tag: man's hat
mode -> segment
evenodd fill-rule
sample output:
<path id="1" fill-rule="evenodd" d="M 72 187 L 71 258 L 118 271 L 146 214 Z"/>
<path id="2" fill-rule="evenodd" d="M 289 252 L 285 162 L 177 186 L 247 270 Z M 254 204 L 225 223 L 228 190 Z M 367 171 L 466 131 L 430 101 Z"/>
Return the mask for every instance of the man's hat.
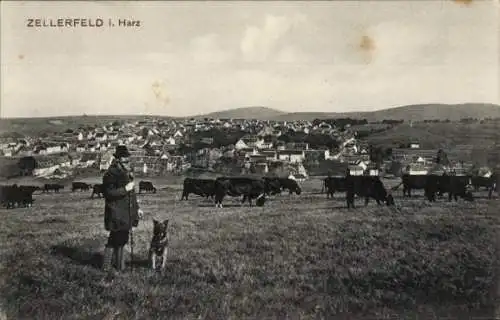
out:
<path id="1" fill-rule="evenodd" d="M 124 145 L 118 145 L 116 148 L 114 155 L 117 158 L 128 157 L 131 155 L 128 150 L 126 146 Z"/>

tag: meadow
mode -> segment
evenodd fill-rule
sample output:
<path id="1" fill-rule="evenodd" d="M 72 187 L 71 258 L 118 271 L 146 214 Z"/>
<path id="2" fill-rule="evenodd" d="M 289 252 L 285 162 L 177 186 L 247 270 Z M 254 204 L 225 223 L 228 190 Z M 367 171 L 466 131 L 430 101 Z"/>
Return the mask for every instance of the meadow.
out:
<path id="1" fill-rule="evenodd" d="M 124 273 L 117 276 L 111 288 L 105 285 L 100 265 L 107 235 L 103 227 L 103 199 L 90 199 L 90 193 L 65 190 L 59 194 L 36 194 L 34 207 L 9 210 L 1 209 L 0 248 L 2 268 L 0 275 L 0 294 L 3 298 L 2 312 L 9 319 L 310 319 L 434 319 L 448 317 L 455 319 L 492 318 L 497 287 L 497 251 L 498 197 L 488 201 L 483 195 L 473 203 L 440 201 L 431 205 L 422 198 L 404 199 L 396 192 L 397 207 L 378 206 L 371 201 L 365 208 L 361 199 L 357 199 L 358 209 L 348 210 L 340 193 L 333 201 L 320 194 L 320 180 L 304 182 L 304 192 L 300 196 L 284 194 L 270 199 L 264 207 L 241 206 L 236 199 L 226 198 L 224 209 L 216 209 L 210 201 L 194 196 L 187 201 L 180 201 L 181 186 L 176 182 L 162 181 L 158 193 L 138 196 L 146 217 L 134 231 L 134 260 Z M 148 270 L 147 252 L 152 233 L 152 218 L 169 220 L 170 251 L 166 270 L 162 273 Z"/>

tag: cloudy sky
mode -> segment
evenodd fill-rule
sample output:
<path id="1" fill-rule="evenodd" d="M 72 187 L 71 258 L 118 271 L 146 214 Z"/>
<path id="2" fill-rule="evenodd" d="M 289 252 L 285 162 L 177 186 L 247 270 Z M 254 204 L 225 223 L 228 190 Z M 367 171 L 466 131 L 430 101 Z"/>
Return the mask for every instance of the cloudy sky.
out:
<path id="1" fill-rule="evenodd" d="M 285 111 L 339 111 L 372 110 L 408 104 L 441 102 L 446 103 L 478 102 L 499 103 L 499 1 L 480 0 L 472 1 L 431 0 L 427 1 L 395 1 L 219 2 L 89 2 L 71 3 L 1 2 L 1 117 L 20 117 L 83 114 L 148 114 L 182 116 L 247 106 L 266 106 Z M 26 21 L 30 18 L 101 18 L 105 20 L 131 19 L 140 21 L 140 27 L 64 28 L 27 28 Z"/>

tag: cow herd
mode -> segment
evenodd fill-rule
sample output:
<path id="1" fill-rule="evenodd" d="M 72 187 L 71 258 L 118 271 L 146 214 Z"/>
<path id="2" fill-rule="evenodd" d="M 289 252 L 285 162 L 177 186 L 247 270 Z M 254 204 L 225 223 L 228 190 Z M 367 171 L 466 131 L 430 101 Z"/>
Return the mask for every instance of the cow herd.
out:
<path id="1" fill-rule="evenodd" d="M 488 198 L 491 199 L 493 192 L 497 190 L 497 185 L 498 177 L 496 173 L 492 174 L 490 177 L 486 177 L 465 175 L 450 175 L 445 173 L 441 175 L 434 174 L 426 175 L 403 175 L 401 183 L 393 188 L 395 190 L 401 185 L 403 185 L 403 197 L 411 197 L 411 190 L 424 190 L 424 195 L 428 200 L 432 202 L 436 201 L 436 195 L 441 196 L 446 193 L 448 193 L 448 199 L 450 202 L 453 198 L 456 202 L 459 197 L 469 201 L 473 201 L 474 197 L 471 190 L 477 191 L 481 188 L 486 188 L 488 192 Z"/>
<path id="2" fill-rule="evenodd" d="M 400 183 L 389 190 L 385 187 L 381 179 L 376 176 L 330 176 L 322 180 L 322 193 L 326 193 L 326 197 L 333 199 L 336 192 L 345 193 L 345 199 L 348 208 L 355 208 L 354 200 L 356 196 L 364 199 L 366 206 L 372 198 L 379 204 L 394 205 L 395 203 L 391 192 L 396 190 L 403 184 L 403 197 L 412 197 L 412 190 L 423 190 L 425 198 L 431 202 L 436 202 L 436 196 L 440 197 L 447 193 L 449 201 L 460 198 L 469 201 L 473 201 L 474 197 L 472 192 L 484 188 L 488 191 L 488 198 L 492 199 L 492 193 L 497 190 L 497 174 L 488 177 L 472 176 L 461 176 L 445 174 L 414 175 L 404 174 Z M 181 200 L 188 200 L 190 193 L 212 200 L 216 207 L 222 208 L 222 202 L 227 197 L 241 197 L 242 204 L 247 201 L 251 207 L 254 200 L 257 206 L 263 206 L 269 196 L 280 194 L 285 191 L 291 194 L 301 195 L 302 190 L 297 181 L 288 178 L 270 177 L 219 177 L 215 179 L 184 178 Z M 44 193 L 58 193 L 65 188 L 63 184 L 43 184 L 43 187 L 26 185 L 19 185 L 0 186 L 0 205 L 5 208 L 30 207 L 34 203 L 33 194 L 37 191 Z M 103 184 L 90 184 L 83 182 L 71 182 L 71 192 L 83 192 L 93 190 L 89 198 L 103 198 Z M 156 193 L 157 191 L 152 182 L 140 180 L 139 185 L 139 193 L 146 192 Z"/>
<path id="3" fill-rule="evenodd" d="M 226 196 L 237 197 L 242 197 L 242 204 L 247 200 L 252 207 L 252 200 L 255 200 L 257 206 L 263 206 L 266 200 L 266 196 L 281 194 L 282 191 L 288 190 L 289 194 L 295 193 L 300 196 L 302 190 L 296 181 L 288 178 L 268 177 L 257 178 L 251 177 L 220 177 L 215 179 L 201 179 L 187 178 L 184 180 L 181 200 L 188 200 L 189 194 L 195 194 L 204 197 L 213 199 L 216 206 L 222 208 L 222 201 Z"/>
<path id="4" fill-rule="evenodd" d="M 23 207 L 32 207 L 34 200 L 33 195 L 36 191 L 40 191 L 42 193 L 60 193 L 60 190 L 64 190 L 64 184 L 46 183 L 42 187 L 29 185 L 24 185 L 18 186 L 17 184 L 0 186 L 0 206 L 9 209 Z M 91 184 L 83 182 L 72 182 L 71 187 L 71 192 L 78 192 L 92 191 L 90 197 L 92 200 L 96 195 L 99 199 L 103 197 L 103 184 Z M 156 193 L 156 189 L 150 181 L 139 181 L 139 193 L 144 191 Z"/>

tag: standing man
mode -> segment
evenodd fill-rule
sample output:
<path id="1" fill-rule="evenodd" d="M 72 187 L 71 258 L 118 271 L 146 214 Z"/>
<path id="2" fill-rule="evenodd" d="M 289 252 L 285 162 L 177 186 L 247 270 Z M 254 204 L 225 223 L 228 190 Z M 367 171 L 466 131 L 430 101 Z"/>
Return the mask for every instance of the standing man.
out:
<path id="1" fill-rule="evenodd" d="M 135 192 L 133 179 L 130 168 L 129 158 L 130 154 L 126 146 L 120 145 L 116 147 L 113 161 L 103 177 L 103 193 L 105 200 L 105 210 L 104 221 L 105 229 L 110 232 L 105 249 L 103 263 L 103 270 L 107 272 L 111 272 L 111 267 L 114 259 L 115 266 L 118 271 L 123 271 L 125 268 L 125 262 L 123 252 L 124 246 L 129 242 L 129 234 L 133 227 L 137 227 L 139 219 L 142 218 L 142 212 L 139 208 Z"/>

